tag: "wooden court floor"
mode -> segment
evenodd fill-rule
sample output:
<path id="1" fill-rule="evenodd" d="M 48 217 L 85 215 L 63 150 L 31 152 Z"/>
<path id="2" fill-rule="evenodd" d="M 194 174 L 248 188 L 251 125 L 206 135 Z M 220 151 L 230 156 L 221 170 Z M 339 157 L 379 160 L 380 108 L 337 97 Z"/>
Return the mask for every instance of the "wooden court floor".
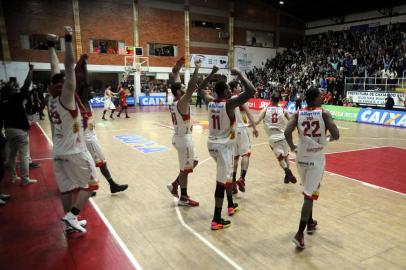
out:
<path id="1" fill-rule="evenodd" d="M 169 114 L 165 109 L 130 113 L 131 119 L 101 120 L 101 110 L 96 110 L 96 130 L 114 179 L 118 182 L 130 184 L 128 191 L 117 196 L 111 196 L 106 182 L 98 171 L 101 187 L 95 201 L 131 252 L 144 269 L 358 269 L 406 269 L 406 195 L 381 189 L 327 172 L 323 180 L 320 198 L 315 204 L 313 216 L 319 223 L 319 230 L 312 236 L 305 236 L 306 247 L 305 251 L 297 251 L 290 239 L 296 233 L 303 198 L 300 185 L 283 185 L 283 173 L 267 144 L 262 124 L 259 126 L 260 136 L 251 140 L 253 145 L 250 165 L 247 175 L 247 192 L 238 194 L 236 201 L 240 206 L 240 212 L 231 218 L 232 226 L 225 230 L 212 232 L 210 226 L 214 204 L 213 192 L 215 187 L 215 165 L 207 150 L 207 113 L 205 108 L 196 110 L 193 106 L 192 116 L 196 122 L 193 137 L 196 150 L 200 163 L 189 179 L 189 194 L 201 204 L 196 208 L 177 208 L 165 185 L 175 179 L 178 171 L 177 153 L 171 146 L 172 133 Z M 326 153 L 340 152 L 389 146 L 406 148 L 406 130 L 345 122 L 337 122 L 341 133 L 341 141 L 329 144 Z M 43 121 L 41 125 L 49 135 L 49 121 Z M 124 136 L 128 140 L 126 145 L 115 136 Z M 163 151 L 144 153 L 147 148 Z M 297 175 L 295 165 L 291 164 L 293 172 Z M 406 166 L 406 160 L 398 160 Z M 369 165 L 366 157 L 365 166 Z"/>

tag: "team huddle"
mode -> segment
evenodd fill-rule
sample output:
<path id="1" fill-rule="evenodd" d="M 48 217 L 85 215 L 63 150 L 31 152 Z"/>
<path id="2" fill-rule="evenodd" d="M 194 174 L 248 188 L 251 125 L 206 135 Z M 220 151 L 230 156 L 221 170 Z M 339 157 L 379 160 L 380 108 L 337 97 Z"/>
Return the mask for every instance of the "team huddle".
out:
<path id="1" fill-rule="evenodd" d="M 208 120 L 209 124 L 208 149 L 210 155 L 216 163 L 215 209 L 211 224 L 211 230 L 219 230 L 230 226 L 231 222 L 222 218 L 223 203 L 225 193 L 227 198 L 227 214 L 232 217 L 239 209 L 239 205 L 233 201 L 233 194 L 246 191 L 246 175 L 248 168 L 251 149 L 248 128 L 253 127 L 253 136 L 258 137 L 257 125 L 263 120 L 268 142 L 285 174 L 284 183 L 289 184 L 298 182 L 290 169 L 288 156 L 290 147 L 291 151 L 296 153 L 296 159 L 297 167 L 303 187 L 304 201 L 298 231 L 292 240 L 298 248 L 304 248 L 304 230 L 311 234 L 316 230 L 317 222 L 312 216 L 313 200 L 317 200 L 325 166 L 325 159 L 323 150 L 328 141 L 338 140 L 339 132 L 329 112 L 321 109 L 322 100 L 319 89 L 313 88 L 308 89 L 305 95 L 308 106 L 304 109 L 298 110 L 291 118 L 285 109 L 278 105 L 280 98 L 279 94 L 273 94 L 271 98 L 271 104 L 262 110 L 257 121 L 251 114 L 246 103 L 254 95 L 256 90 L 243 72 L 236 68 L 231 69 L 231 74 L 238 78 L 228 84 L 223 81 L 217 82 L 214 87 L 215 98 L 204 90 L 219 69 L 214 65 L 212 71 L 198 86 L 198 74 L 201 63 L 200 59 L 195 60 L 195 69 L 193 75 L 186 88 L 181 82 L 179 74 L 185 60 L 181 58 L 172 69 L 173 83 L 171 89 L 174 99 L 173 104 L 169 106 L 174 129 L 173 144 L 178 153 L 180 175 L 174 181 L 166 186 L 172 195 L 179 198 L 178 205 L 196 207 L 200 203 L 190 198 L 187 191 L 188 176 L 198 164 L 192 140 L 192 123 L 190 105 L 193 94 L 196 90 L 208 106 Z M 298 128 L 299 138 L 299 143 L 297 147 L 293 142 L 292 132 Z M 236 180 L 239 157 L 241 157 L 241 172 L 240 179 Z M 180 197 L 178 191 L 180 185 Z"/>

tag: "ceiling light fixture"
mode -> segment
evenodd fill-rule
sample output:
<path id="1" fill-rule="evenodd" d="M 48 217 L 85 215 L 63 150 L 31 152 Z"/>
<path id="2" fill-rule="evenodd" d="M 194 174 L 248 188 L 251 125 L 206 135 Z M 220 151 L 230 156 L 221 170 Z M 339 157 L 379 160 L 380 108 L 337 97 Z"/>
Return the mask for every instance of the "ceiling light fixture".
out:
<path id="1" fill-rule="evenodd" d="M 279 3 L 280 5 L 284 5 L 284 1 L 279 1 Z"/>

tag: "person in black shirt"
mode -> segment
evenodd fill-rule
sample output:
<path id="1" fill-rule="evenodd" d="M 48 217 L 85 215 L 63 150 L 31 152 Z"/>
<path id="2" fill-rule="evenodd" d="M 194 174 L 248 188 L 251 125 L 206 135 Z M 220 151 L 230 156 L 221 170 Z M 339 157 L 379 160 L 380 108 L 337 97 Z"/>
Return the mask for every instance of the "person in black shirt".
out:
<path id="1" fill-rule="evenodd" d="M 385 108 L 387 110 L 393 110 L 394 104 L 394 99 L 390 96 L 392 95 L 388 94 L 386 99 L 384 100 L 386 101 Z"/>
<path id="2" fill-rule="evenodd" d="M 1 183 L 4 176 L 5 170 L 5 165 L 4 167 L 6 152 L 5 150 L 6 146 L 6 140 L 3 134 L 3 107 L 0 107 L 0 206 L 6 204 L 6 200 L 10 198 L 12 196 L 5 194 L 2 193 Z M 0 103 L 2 99 L 0 94 L 0 96 Z"/>
<path id="3" fill-rule="evenodd" d="M 28 132 L 30 126 L 23 103 L 28 95 L 30 85 L 32 81 L 33 65 L 30 64 L 28 74 L 23 86 L 19 92 L 13 83 L 9 83 L 2 88 L 2 106 L 4 121 L 5 132 L 9 148 L 8 164 L 9 166 L 9 177 L 11 182 L 15 182 L 17 178 L 15 169 L 17 152 L 19 154 L 21 163 L 20 172 L 23 185 L 34 184 L 38 181 L 29 178 L 29 145 Z"/>

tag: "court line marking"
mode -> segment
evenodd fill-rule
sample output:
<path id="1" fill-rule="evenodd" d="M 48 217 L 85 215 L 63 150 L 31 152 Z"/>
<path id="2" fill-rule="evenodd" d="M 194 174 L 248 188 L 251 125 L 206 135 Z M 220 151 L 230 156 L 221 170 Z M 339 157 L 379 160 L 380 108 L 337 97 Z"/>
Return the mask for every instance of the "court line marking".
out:
<path id="1" fill-rule="evenodd" d="M 390 137 L 392 138 L 386 137 L 357 137 L 349 136 L 345 136 L 345 138 L 356 139 L 368 139 L 383 140 L 389 140 L 387 139 L 396 140 L 406 140 L 406 139 L 402 138 L 394 138 Z"/>
<path id="2" fill-rule="evenodd" d="M 178 200 L 178 199 L 174 198 L 175 209 L 177 214 L 178 219 L 183 227 L 187 229 L 189 231 L 197 238 L 218 255 L 236 269 L 240 270 L 244 269 L 240 266 L 224 253 L 196 231 L 185 222 L 177 204 Z M 212 159 L 213 158 L 209 157 L 200 162 L 199 162 L 196 168 L 200 165 L 201 165 Z"/>
<path id="3" fill-rule="evenodd" d="M 339 174 L 335 173 L 326 170 L 324 171 L 330 174 L 328 175 L 334 175 L 342 177 L 347 179 L 348 180 L 352 180 L 357 182 L 365 186 L 376 189 L 380 189 L 395 193 L 404 196 L 406 196 L 406 194 L 396 191 L 386 188 L 368 183 L 361 180 L 356 179 Z M 325 155 L 331 154 L 335 154 L 351 152 L 358 151 L 374 149 L 381 148 L 390 147 L 397 148 L 405 150 L 404 148 L 392 146 L 373 146 L 369 148 L 365 148 L 354 150 L 350 150 L 346 151 L 336 152 L 325 153 Z M 288 160 L 292 163 L 296 163 L 294 159 L 290 159 Z M 342 142 L 335 142 L 338 143 L 344 143 Z M 294 158 L 296 158 L 295 155 Z"/>
<path id="4" fill-rule="evenodd" d="M 182 226 L 185 228 L 212 250 L 219 256 L 222 258 L 232 266 L 236 269 L 240 270 L 244 269 L 240 266 L 224 253 L 196 231 L 192 228 L 185 222 L 177 204 L 178 200 L 174 198 L 175 209 L 177 214 L 177 216 Z M 209 157 L 203 160 L 204 161 L 199 162 L 196 168 L 203 164 L 212 159 L 213 158 Z M 260 146 L 261 145 L 268 144 L 268 142 L 262 142 L 264 143 L 260 143 L 252 145 L 252 147 Z"/>
<path id="5" fill-rule="evenodd" d="M 364 181 L 349 177 L 339 174 L 335 173 L 325 170 L 325 171 L 329 173 L 330 176 L 339 176 L 345 178 L 345 179 L 355 181 L 365 186 L 376 189 L 380 189 L 391 192 L 395 193 L 399 195 L 406 196 L 406 194 L 393 190 L 383 187 L 372 184 L 365 182 Z"/>
<path id="6" fill-rule="evenodd" d="M 124 252 L 127 257 L 135 268 L 137 270 L 142 270 L 141 266 L 136 259 L 122 240 L 117 233 L 113 227 L 97 205 L 91 197 L 89 200 L 92 205 L 112 235 L 113 237 Z M 47 140 L 50 145 L 53 146 L 53 142 L 52 141 L 38 122 L 36 124 L 43 134 Z"/>

